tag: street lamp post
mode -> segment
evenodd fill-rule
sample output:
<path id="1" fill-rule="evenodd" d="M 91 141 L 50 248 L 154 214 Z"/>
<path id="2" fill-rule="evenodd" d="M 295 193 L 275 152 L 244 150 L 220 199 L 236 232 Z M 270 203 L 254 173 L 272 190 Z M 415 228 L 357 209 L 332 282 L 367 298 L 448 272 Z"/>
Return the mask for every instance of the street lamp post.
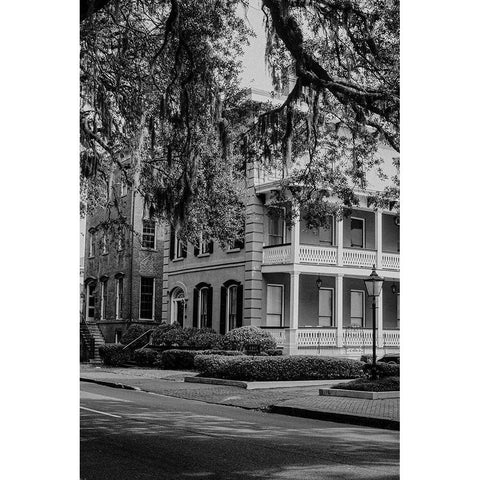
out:
<path id="1" fill-rule="evenodd" d="M 384 279 L 377 274 L 375 268 L 375 264 L 373 267 L 372 272 L 368 278 L 364 280 L 364 281 L 368 296 L 372 298 L 372 319 L 373 337 L 372 360 L 372 378 L 375 379 L 377 378 L 376 362 L 376 298 L 380 295 L 383 285 Z"/>

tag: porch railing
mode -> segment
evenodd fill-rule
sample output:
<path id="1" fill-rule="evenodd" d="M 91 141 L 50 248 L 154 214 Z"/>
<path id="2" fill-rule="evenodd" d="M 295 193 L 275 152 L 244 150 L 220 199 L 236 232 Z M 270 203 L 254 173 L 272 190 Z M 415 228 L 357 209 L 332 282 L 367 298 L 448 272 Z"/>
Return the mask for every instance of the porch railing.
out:
<path id="1" fill-rule="evenodd" d="M 323 328 L 321 329 L 297 329 L 297 344 L 298 348 L 313 348 L 329 346 L 337 346 L 337 329 L 331 329 Z"/>
<path id="2" fill-rule="evenodd" d="M 327 247 L 307 245 L 300 245 L 299 260 L 303 263 L 325 264 L 336 265 L 337 263 L 337 247 Z"/>
<path id="3" fill-rule="evenodd" d="M 270 264 L 283 264 L 291 262 L 291 244 L 281 245 L 266 247 L 264 247 L 263 254 L 263 263 Z"/>
<path id="4" fill-rule="evenodd" d="M 384 346 L 389 347 L 400 347 L 400 330 L 386 330 L 383 332 Z"/>
<path id="5" fill-rule="evenodd" d="M 359 249 L 345 249 L 343 252 L 343 262 L 345 266 L 367 267 L 370 268 L 376 263 L 376 251 Z"/>
<path id="6" fill-rule="evenodd" d="M 382 255 L 382 268 L 388 269 L 391 270 L 399 270 L 400 268 L 400 254 L 384 253 Z"/>
<path id="7" fill-rule="evenodd" d="M 356 328 L 345 328 L 343 331 L 343 345 L 348 347 L 349 346 L 368 346 L 372 345 L 373 339 L 372 329 Z"/>
<path id="8" fill-rule="evenodd" d="M 285 343 L 285 330 L 280 328 L 279 329 L 271 328 L 263 328 L 262 326 L 262 330 L 267 332 L 271 334 L 274 337 L 277 344 L 277 347 L 283 347 Z"/>

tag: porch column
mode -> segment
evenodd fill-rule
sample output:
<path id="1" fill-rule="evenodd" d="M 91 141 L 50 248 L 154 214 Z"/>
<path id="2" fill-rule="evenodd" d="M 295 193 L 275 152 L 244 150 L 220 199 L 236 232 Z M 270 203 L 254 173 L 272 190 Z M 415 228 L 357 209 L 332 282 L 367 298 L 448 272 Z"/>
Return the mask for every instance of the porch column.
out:
<path id="1" fill-rule="evenodd" d="M 336 232 L 337 254 L 337 265 L 339 266 L 343 266 L 343 242 L 344 244 L 343 235 L 343 231 L 344 227 L 343 220 L 343 216 L 337 220 L 336 225 Z"/>
<path id="2" fill-rule="evenodd" d="M 290 297 L 289 320 L 289 328 L 285 330 L 285 353 L 288 355 L 295 355 L 298 351 L 297 340 L 298 318 L 299 305 L 298 301 L 299 297 L 299 272 L 294 272 L 290 274 Z"/>
<path id="3" fill-rule="evenodd" d="M 375 213 L 375 243 L 377 252 L 376 257 L 376 265 L 377 269 L 381 269 L 382 267 L 382 211 L 378 209 Z"/>
<path id="4" fill-rule="evenodd" d="M 292 259 L 292 263 L 296 264 L 299 263 L 300 254 L 300 218 L 299 211 L 298 207 L 293 207 L 295 216 L 293 222 L 291 229 L 291 237 Z"/>
<path id="5" fill-rule="evenodd" d="M 377 330 L 377 343 L 378 347 L 382 348 L 384 347 L 383 328 L 383 288 L 376 300 L 377 308 L 376 324 Z"/>
<path id="6" fill-rule="evenodd" d="M 335 320 L 337 328 L 337 347 L 343 347 L 343 274 L 338 274 L 335 278 Z"/>

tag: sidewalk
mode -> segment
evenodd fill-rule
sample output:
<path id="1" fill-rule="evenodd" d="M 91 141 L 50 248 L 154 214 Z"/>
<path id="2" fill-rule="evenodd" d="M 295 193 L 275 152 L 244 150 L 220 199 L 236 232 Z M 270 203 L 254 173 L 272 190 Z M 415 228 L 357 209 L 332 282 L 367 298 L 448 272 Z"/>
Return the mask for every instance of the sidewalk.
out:
<path id="1" fill-rule="evenodd" d="M 174 397 L 252 409 L 257 409 L 282 414 L 366 425 L 399 430 L 399 399 L 372 400 L 340 397 L 319 396 L 319 386 L 312 386 L 250 390 L 240 387 L 183 382 L 186 376 L 195 376 L 197 372 L 132 368 L 110 368 L 82 364 L 80 371 L 81 380 L 122 388 L 131 388 Z"/>

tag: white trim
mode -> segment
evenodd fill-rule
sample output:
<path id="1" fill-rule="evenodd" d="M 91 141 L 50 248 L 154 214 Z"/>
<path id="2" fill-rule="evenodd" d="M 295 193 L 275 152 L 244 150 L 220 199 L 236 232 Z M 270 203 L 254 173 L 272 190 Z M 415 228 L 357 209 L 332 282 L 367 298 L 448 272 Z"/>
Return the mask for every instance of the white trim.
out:
<path id="1" fill-rule="evenodd" d="M 355 292 L 362 293 L 362 301 L 363 307 L 362 305 L 363 310 L 362 314 L 362 321 L 361 328 L 365 328 L 366 324 L 366 299 L 365 290 L 352 289 L 351 288 L 350 293 Z M 350 300 L 350 326 L 352 326 L 351 322 L 352 316 L 352 312 L 351 297 Z"/>
<path id="2" fill-rule="evenodd" d="M 177 286 L 172 290 L 172 294 L 170 296 L 170 325 L 177 321 L 178 309 L 177 303 L 182 302 L 184 306 L 184 317 L 185 315 L 186 295 L 184 289 Z M 178 291 L 183 293 L 183 297 L 179 298 L 175 297 Z M 182 320 L 182 325 L 184 323 Z M 182 319 L 185 320 L 185 318 Z"/>
<path id="3" fill-rule="evenodd" d="M 268 287 L 270 286 L 277 287 L 281 287 L 281 293 L 282 291 L 281 298 L 281 318 L 280 325 L 277 327 L 281 327 L 283 328 L 285 324 L 285 295 L 284 297 L 285 289 L 285 285 L 283 284 L 277 284 L 267 283 L 267 301 L 265 307 L 265 323 L 267 323 L 268 311 Z M 269 325 L 265 325 L 266 327 L 270 327 Z"/>
<path id="4" fill-rule="evenodd" d="M 105 290 L 106 284 L 108 280 L 103 280 L 99 283 L 101 283 L 101 287 L 100 308 L 100 320 L 105 320 L 106 318 L 106 307 L 105 294 L 109 292 L 105 292 Z"/>
<path id="5" fill-rule="evenodd" d="M 120 294 L 119 286 L 121 280 L 122 286 L 122 300 L 123 302 L 124 288 L 124 278 L 122 277 L 118 277 L 120 278 L 116 278 L 116 286 L 115 307 L 115 319 L 117 320 L 121 320 L 123 316 L 118 315 L 121 309 L 123 314 L 123 306 L 121 301 L 120 303 L 120 297 L 119 292 Z"/>
<path id="6" fill-rule="evenodd" d="M 351 216 L 350 219 L 350 248 L 357 248 L 366 249 L 366 222 L 364 218 Z M 352 232 L 351 224 L 351 220 L 353 220 L 353 219 L 362 221 L 362 233 L 363 231 L 362 240 L 363 244 L 362 247 L 352 245 L 351 230 Z"/>
<path id="7" fill-rule="evenodd" d="M 335 289 L 331 287 L 322 287 L 319 289 L 318 296 L 318 313 L 317 324 L 320 316 L 320 290 L 329 290 L 332 292 L 331 301 L 331 307 L 332 311 L 331 316 L 330 328 L 334 328 L 336 327 L 335 314 Z M 322 326 L 318 325 L 317 326 L 317 327 L 322 328 Z"/>
<path id="8" fill-rule="evenodd" d="M 157 231 L 155 220 L 146 219 L 142 219 L 142 230 L 141 247 L 142 249 L 151 251 L 156 250 L 157 242 L 157 234 L 156 229 Z M 148 222 L 153 223 L 153 247 L 148 247 L 144 246 L 144 239 L 145 231 L 144 233 L 145 226 L 145 222 Z M 151 235 L 150 233 L 149 236 Z"/>

